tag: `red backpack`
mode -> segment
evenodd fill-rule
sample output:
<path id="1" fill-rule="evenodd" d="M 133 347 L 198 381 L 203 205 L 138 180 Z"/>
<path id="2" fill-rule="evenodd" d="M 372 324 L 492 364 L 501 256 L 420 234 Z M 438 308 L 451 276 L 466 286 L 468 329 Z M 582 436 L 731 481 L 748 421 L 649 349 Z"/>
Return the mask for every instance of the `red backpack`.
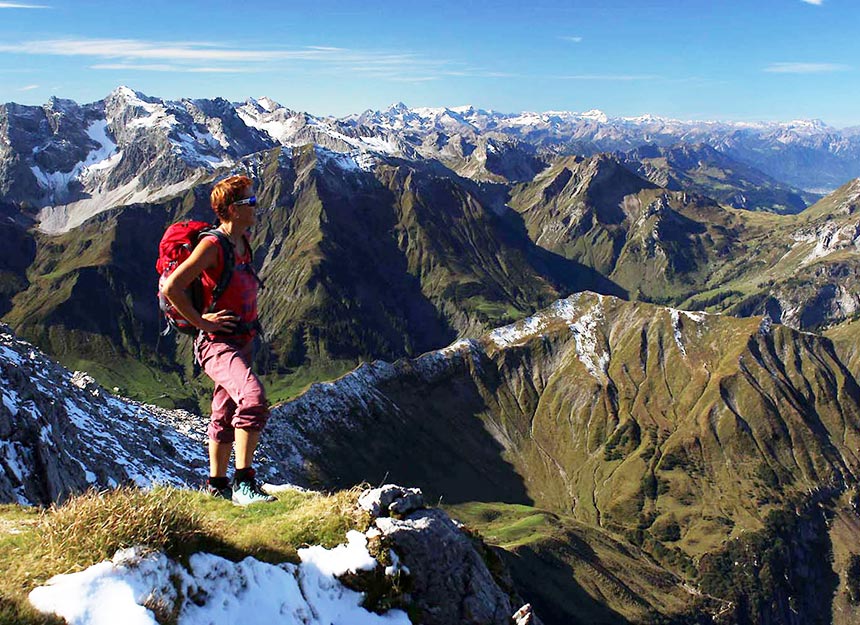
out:
<path id="1" fill-rule="evenodd" d="M 159 273 L 158 288 L 158 297 L 159 307 L 168 325 L 163 333 L 168 334 L 172 328 L 180 333 L 193 335 L 198 332 L 197 328 L 184 318 L 162 293 L 164 283 L 177 267 L 189 257 L 192 251 L 204 235 L 213 235 L 217 237 L 222 247 L 224 266 L 221 275 L 212 295 L 212 304 L 207 312 L 214 310 L 216 301 L 226 289 L 232 277 L 235 261 L 232 245 L 226 235 L 211 224 L 200 221 L 182 221 L 170 225 L 166 230 L 159 244 L 159 254 L 156 264 L 156 269 Z M 199 276 L 191 284 L 187 291 L 195 309 L 202 313 L 204 297 L 202 281 Z"/>

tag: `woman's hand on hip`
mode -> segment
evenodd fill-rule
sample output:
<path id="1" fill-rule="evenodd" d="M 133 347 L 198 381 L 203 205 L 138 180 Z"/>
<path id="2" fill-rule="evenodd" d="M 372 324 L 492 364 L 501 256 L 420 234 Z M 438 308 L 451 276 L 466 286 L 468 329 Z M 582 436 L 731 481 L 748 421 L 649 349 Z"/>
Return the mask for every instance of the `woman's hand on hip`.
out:
<path id="1" fill-rule="evenodd" d="M 239 319 L 238 315 L 229 310 L 221 310 L 216 312 L 203 314 L 202 317 L 205 324 L 201 324 L 200 329 L 207 333 L 228 332 L 232 332 L 237 326 Z"/>

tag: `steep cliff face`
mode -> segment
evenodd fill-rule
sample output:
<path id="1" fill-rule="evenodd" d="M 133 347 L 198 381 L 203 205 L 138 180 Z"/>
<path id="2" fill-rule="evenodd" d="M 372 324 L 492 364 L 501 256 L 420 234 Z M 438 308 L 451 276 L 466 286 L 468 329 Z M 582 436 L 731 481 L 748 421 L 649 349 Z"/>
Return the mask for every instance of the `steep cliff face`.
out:
<path id="1" fill-rule="evenodd" d="M 833 562 L 833 545 L 829 528 L 834 512 L 821 508 L 814 500 L 795 510 L 773 512 L 767 516 L 763 529 L 740 537 L 728 543 L 722 551 L 704 556 L 700 562 L 700 578 L 702 591 L 728 599 L 729 603 L 716 622 L 725 623 L 776 625 L 800 625 L 804 623 L 828 624 L 841 621 L 836 612 L 846 612 L 845 589 L 840 587 L 840 572 L 844 576 L 845 564 Z"/>

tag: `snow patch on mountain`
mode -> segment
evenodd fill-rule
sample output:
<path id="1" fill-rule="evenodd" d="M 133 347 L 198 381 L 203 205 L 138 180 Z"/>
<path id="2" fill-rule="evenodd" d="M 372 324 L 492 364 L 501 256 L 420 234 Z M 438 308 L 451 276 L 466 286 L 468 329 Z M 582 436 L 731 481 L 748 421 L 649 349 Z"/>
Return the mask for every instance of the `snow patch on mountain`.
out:
<path id="1" fill-rule="evenodd" d="M 670 308 L 669 310 L 672 324 L 674 340 L 683 357 L 687 358 L 687 353 L 682 340 L 682 329 L 679 310 Z"/>
<path id="2" fill-rule="evenodd" d="M 581 293 L 576 293 L 565 299 L 558 300 L 545 310 L 512 324 L 495 329 L 488 334 L 489 339 L 497 348 L 506 348 L 537 336 L 543 336 L 546 330 L 554 323 L 562 321 L 569 325 L 575 323 L 577 317 L 583 313 L 578 304 L 581 298 Z M 598 295 L 598 302 L 602 302 L 602 296 Z"/>
<path id="3" fill-rule="evenodd" d="M 537 314 L 520 321 L 491 331 L 488 338 L 499 348 L 506 348 L 526 340 L 542 334 L 552 319 L 549 315 Z"/>
<path id="4" fill-rule="evenodd" d="M 136 92 L 126 87 L 121 87 L 113 93 L 126 107 L 143 111 L 145 115 L 139 115 L 129 121 L 126 127 L 130 129 L 141 128 L 145 129 L 154 128 L 170 129 L 178 123 L 176 117 L 164 102 L 158 101 L 154 102 L 144 99 Z"/>
<path id="5" fill-rule="evenodd" d="M 282 106 L 269 98 L 254 99 L 250 97 L 245 103 L 236 107 L 236 111 L 240 119 L 248 126 L 260 130 L 282 145 L 289 146 L 294 146 L 292 139 L 307 122 L 303 114 L 294 112 Z"/>
<path id="6" fill-rule="evenodd" d="M 539 336 L 543 336 L 552 324 L 562 321 L 567 324 L 574 337 L 577 355 L 579 359 L 592 376 L 601 381 L 605 380 L 609 359 L 609 353 L 601 348 L 601 341 L 597 329 L 604 322 L 603 309 L 603 296 L 596 295 L 597 299 L 593 307 L 584 311 L 579 304 L 582 295 L 578 293 L 565 299 L 557 301 L 547 309 L 518 322 L 489 332 L 488 338 L 497 348 L 506 348 Z"/>
<path id="7" fill-rule="evenodd" d="M 335 146 L 345 147 L 345 152 L 357 151 L 362 152 L 368 151 L 392 155 L 403 155 L 397 142 L 387 132 L 367 133 L 353 128 L 349 119 L 341 120 L 317 117 L 304 113 L 294 112 L 270 100 L 264 103 L 260 100 L 248 99 L 245 103 L 237 107 L 237 114 L 244 123 L 265 133 L 275 141 L 284 146 L 293 147 L 306 144 L 312 141 L 317 144 L 324 144 L 330 151 Z"/>
<path id="8" fill-rule="evenodd" d="M 190 164 L 213 169 L 228 167 L 234 162 L 225 155 L 219 157 L 200 147 L 207 146 L 211 148 L 221 148 L 221 143 L 210 133 L 202 133 L 194 128 L 194 137 L 184 132 L 177 133 L 177 141 L 174 145 L 174 151 L 181 156 L 184 161 Z"/>
<path id="9" fill-rule="evenodd" d="M 601 340 L 597 330 L 604 320 L 602 304 L 602 297 L 590 310 L 585 312 L 574 321 L 569 321 L 568 325 L 574 336 L 577 355 L 580 361 L 594 378 L 602 382 L 606 381 L 610 355 L 605 349 L 601 349 Z"/>
<path id="10" fill-rule="evenodd" d="M 110 190 L 97 190 L 91 197 L 63 205 L 47 206 L 41 209 L 37 216 L 39 230 L 47 234 L 61 234 L 78 226 L 88 219 L 115 207 L 139 203 L 155 203 L 176 195 L 206 181 L 211 178 L 211 173 L 204 171 L 196 172 L 196 175 L 176 183 L 153 189 L 140 186 L 139 180 L 135 179 L 123 185 Z"/>
<path id="11" fill-rule="evenodd" d="M 371 171 L 378 161 L 376 157 L 372 154 L 364 151 L 358 151 L 343 153 L 337 152 L 316 146 L 316 151 L 318 159 L 318 167 L 332 166 L 340 170 L 347 172 Z"/>
<path id="12" fill-rule="evenodd" d="M 84 160 L 77 163 L 67 172 L 58 171 L 52 172 L 47 172 L 37 165 L 32 165 L 30 169 L 40 186 L 53 198 L 61 198 L 68 194 L 70 183 L 77 180 L 92 178 L 95 173 L 110 169 L 118 163 L 122 153 L 117 151 L 117 145 L 107 134 L 108 121 L 103 119 L 92 122 L 86 129 L 87 135 L 100 147 L 91 151 Z M 32 153 L 37 154 L 41 148 L 36 146 Z"/>

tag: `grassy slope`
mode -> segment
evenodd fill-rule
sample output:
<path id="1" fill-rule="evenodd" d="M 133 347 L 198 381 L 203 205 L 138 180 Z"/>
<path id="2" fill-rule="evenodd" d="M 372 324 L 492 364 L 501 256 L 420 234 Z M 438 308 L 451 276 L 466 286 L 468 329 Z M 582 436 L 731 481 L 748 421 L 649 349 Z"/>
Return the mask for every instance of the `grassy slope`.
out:
<path id="1" fill-rule="evenodd" d="M 513 188 L 508 205 L 522 216 L 531 239 L 542 247 L 595 269 L 628 291 L 631 298 L 659 302 L 676 302 L 701 289 L 730 258 L 744 253 L 742 242 L 745 226 L 741 212 L 728 210 L 702 196 L 659 188 L 630 172 L 611 158 L 600 156 L 590 159 L 561 159 L 530 182 Z"/>
<path id="2" fill-rule="evenodd" d="M 860 320 L 854 319 L 842 323 L 825 331 L 824 335 L 833 341 L 836 350 L 842 360 L 855 377 L 860 378 Z"/>
<path id="3" fill-rule="evenodd" d="M 830 276 L 830 269 L 838 264 L 853 267 L 857 262 L 856 255 L 845 249 L 838 249 L 818 258 L 810 257 L 818 242 L 817 238 L 798 239 L 798 235 L 809 235 L 816 229 L 830 223 L 840 226 L 856 222 L 857 181 L 852 181 L 797 215 L 774 215 L 729 209 L 741 218 L 745 227 L 744 237 L 746 253 L 725 265 L 697 292 L 680 305 L 685 308 L 724 311 L 741 310 L 736 306 L 757 297 L 762 298 L 778 292 L 800 302 L 813 300 L 823 285 L 839 282 L 850 289 L 850 279 Z"/>
<path id="4" fill-rule="evenodd" d="M 698 600 L 682 586 L 682 580 L 654 563 L 638 548 L 605 532 L 565 516 L 528 506 L 499 503 L 466 503 L 445 508 L 451 515 L 482 535 L 485 541 L 504 550 L 504 560 L 511 570 L 516 585 L 527 601 L 533 602 L 539 615 L 555 623 L 602 625 L 655 621 L 659 615 L 670 616 L 684 613 Z"/>

